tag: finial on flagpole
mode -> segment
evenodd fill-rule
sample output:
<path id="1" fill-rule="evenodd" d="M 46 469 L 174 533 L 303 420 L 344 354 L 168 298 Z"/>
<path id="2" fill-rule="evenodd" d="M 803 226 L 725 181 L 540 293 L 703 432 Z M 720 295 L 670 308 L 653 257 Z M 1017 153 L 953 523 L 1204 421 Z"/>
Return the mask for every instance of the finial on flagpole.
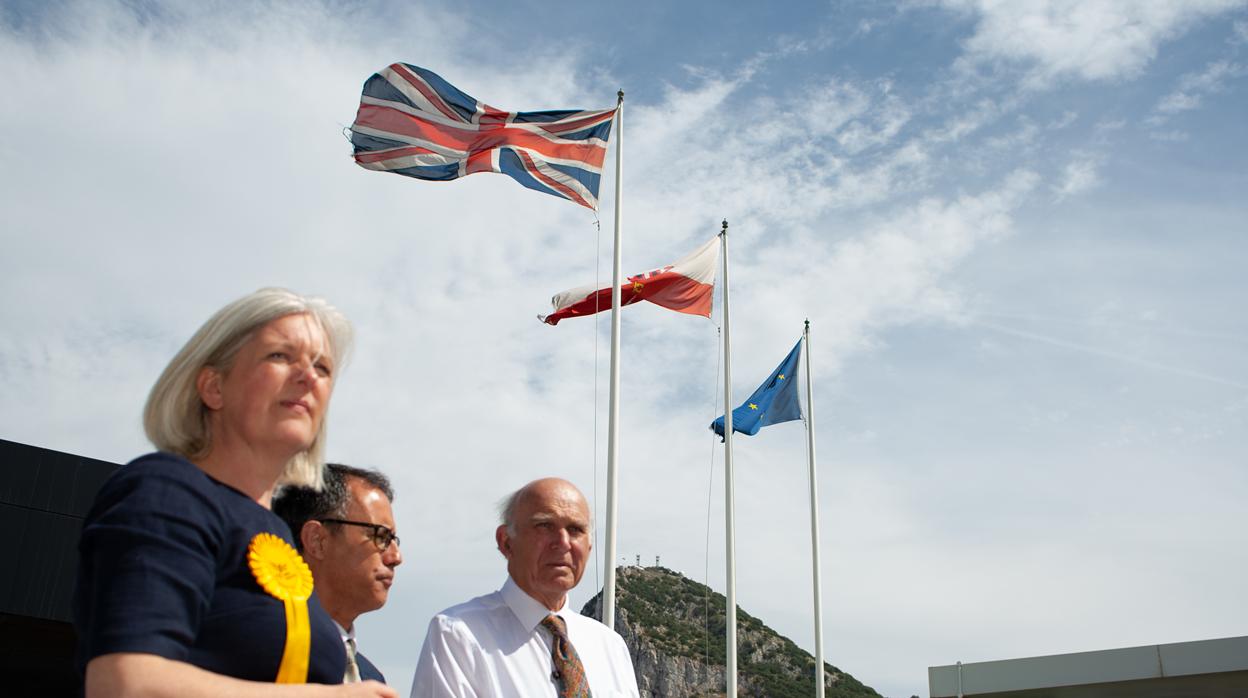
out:
<path id="1" fill-rule="evenodd" d="M 809 318 L 805 319 L 805 330 L 806 334 L 809 334 L 810 323 Z"/>
<path id="2" fill-rule="evenodd" d="M 728 222 L 725 218 L 722 223 L 721 235 L 726 235 L 727 230 L 728 226 Z"/>
<path id="3" fill-rule="evenodd" d="M 624 92 L 621 88 L 617 93 L 617 105 L 622 104 L 624 97 Z"/>

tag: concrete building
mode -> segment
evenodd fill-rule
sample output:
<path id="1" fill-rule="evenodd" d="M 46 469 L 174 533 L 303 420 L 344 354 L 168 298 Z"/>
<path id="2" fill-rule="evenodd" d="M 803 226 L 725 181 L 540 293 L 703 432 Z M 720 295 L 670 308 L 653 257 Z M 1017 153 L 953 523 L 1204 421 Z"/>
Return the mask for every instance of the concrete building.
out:
<path id="1" fill-rule="evenodd" d="M 980 698 L 1213 698 L 1248 697 L 1248 636 L 1005 660 L 928 667 L 930 698 L 955 698 L 961 696 Z"/>

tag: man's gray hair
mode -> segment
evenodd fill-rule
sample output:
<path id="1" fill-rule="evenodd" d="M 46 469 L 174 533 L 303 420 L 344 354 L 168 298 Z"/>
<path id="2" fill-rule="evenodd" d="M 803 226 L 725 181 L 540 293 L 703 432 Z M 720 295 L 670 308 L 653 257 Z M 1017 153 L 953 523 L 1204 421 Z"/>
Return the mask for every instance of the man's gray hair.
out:
<path id="1" fill-rule="evenodd" d="M 498 503 L 498 510 L 500 518 L 500 524 L 506 527 L 508 535 L 512 536 L 516 536 L 516 527 L 514 519 L 515 511 L 522 494 L 528 486 L 526 485 L 508 495 Z"/>
<path id="2" fill-rule="evenodd" d="M 529 487 L 535 483 L 530 482 L 500 500 L 497 506 L 500 524 L 506 527 L 507 534 L 513 537 L 517 535 L 515 516 L 519 504 L 528 493 Z M 594 519 L 591 510 L 589 520 L 590 528 L 589 532 L 592 536 Z"/>
<path id="3" fill-rule="evenodd" d="M 204 456 L 213 445 L 207 410 L 198 393 L 197 380 L 201 370 L 208 366 L 224 373 L 230 369 L 238 352 L 261 327 L 274 320 L 291 315 L 306 315 L 324 333 L 328 352 L 335 363 L 334 382 L 345 364 L 352 342 L 352 329 L 345 316 L 321 298 L 302 296 L 282 288 L 264 288 L 230 303 L 211 317 L 173 358 L 153 386 L 144 409 L 143 422 L 146 435 L 158 450 L 177 454 L 191 460 Z M 322 416 L 319 430 L 308 449 L 295 455 L 286 465 L 281 482 L 320 488 L 328 417 L 327 410 Z"/>

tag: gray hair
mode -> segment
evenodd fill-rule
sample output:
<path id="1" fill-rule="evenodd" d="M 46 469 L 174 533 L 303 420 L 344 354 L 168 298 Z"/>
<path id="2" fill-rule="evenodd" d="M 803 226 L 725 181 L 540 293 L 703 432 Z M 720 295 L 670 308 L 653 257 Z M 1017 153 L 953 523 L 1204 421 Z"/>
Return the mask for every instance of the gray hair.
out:
<path id="1" fill-rule="evenodd" d="M 322 331 L 328 344 L 328 351 L 340 370 L 345 363 L 352 343 L 352 329 L 346 317 L 322 298 L 302 296 L 282 288 L 263 288 L 231 303 L 214 314 L 176 354 L 153 386 L 143 412 L 145 434 L 157 449 L 195 460 L 207 453 L 212 443 L 207 410 L 198 393 L 197 378 L 203 368 L 210 367 L 223 372 L 231 367 L 238 352 L 259 328 L 274 320 L 291 315 L 307 315 Z M 320 488 L 328 417 L 327 407 L 312 445 L 288 460 L 280 482 Z"/>
<path id="2" fill-rule="evenodd" d="M 527 490 L 527 485 L 508 495 L 498 503 L 497 507 L 500 519 L 500 524 L 506 527 L 508 535 L 512 536 L 516 536 L 516 527 L 514 519 L 515 511 L 523 493 Z"/>
<path id="3" fill-rule="evenodd" d="M 516 510 L 524 497 L 529 495 L 529 488 L 539 481 L 533 481 L 525 485 L 503 498 L 497 505 L 499 516 L 500 525 L 505 526 L 509 536 L 517 536 L 517 531 L 515 518 Z M 589 535 L 593 535 L 594 522 L 593 513 L 589 510 Z M 583 500 L 584 496 L 576 487 L 568 482 Z M 585 505 L 588 511 L 588 500 Z"/>

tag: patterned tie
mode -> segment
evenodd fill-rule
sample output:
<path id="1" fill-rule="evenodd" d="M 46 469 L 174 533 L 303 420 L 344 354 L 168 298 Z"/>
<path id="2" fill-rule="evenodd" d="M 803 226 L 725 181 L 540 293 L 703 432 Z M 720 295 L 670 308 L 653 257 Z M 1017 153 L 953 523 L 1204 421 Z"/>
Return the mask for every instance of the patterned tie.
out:
<path id="1" fill-rule="evenodd" d="M 540 624 L 549 630 L 553 636 L 552 657 L 555 669 L 552 673 L 552 678 L 558 687 L 559 698 L 591 698 L 591 692 L 584 668 L 578 655 L 567 637 L 565 620 L 555 615 L 548 615 Z"/>
<path id="2" fill-rule="evenodd" d="M 358 665 L 356 658 L 356 652 L 355 639 L 347 636 L 346 641 L 346 668 L 343 681 L 344 684 L 357 683 L 361 682 L 361 678 Z"/>

